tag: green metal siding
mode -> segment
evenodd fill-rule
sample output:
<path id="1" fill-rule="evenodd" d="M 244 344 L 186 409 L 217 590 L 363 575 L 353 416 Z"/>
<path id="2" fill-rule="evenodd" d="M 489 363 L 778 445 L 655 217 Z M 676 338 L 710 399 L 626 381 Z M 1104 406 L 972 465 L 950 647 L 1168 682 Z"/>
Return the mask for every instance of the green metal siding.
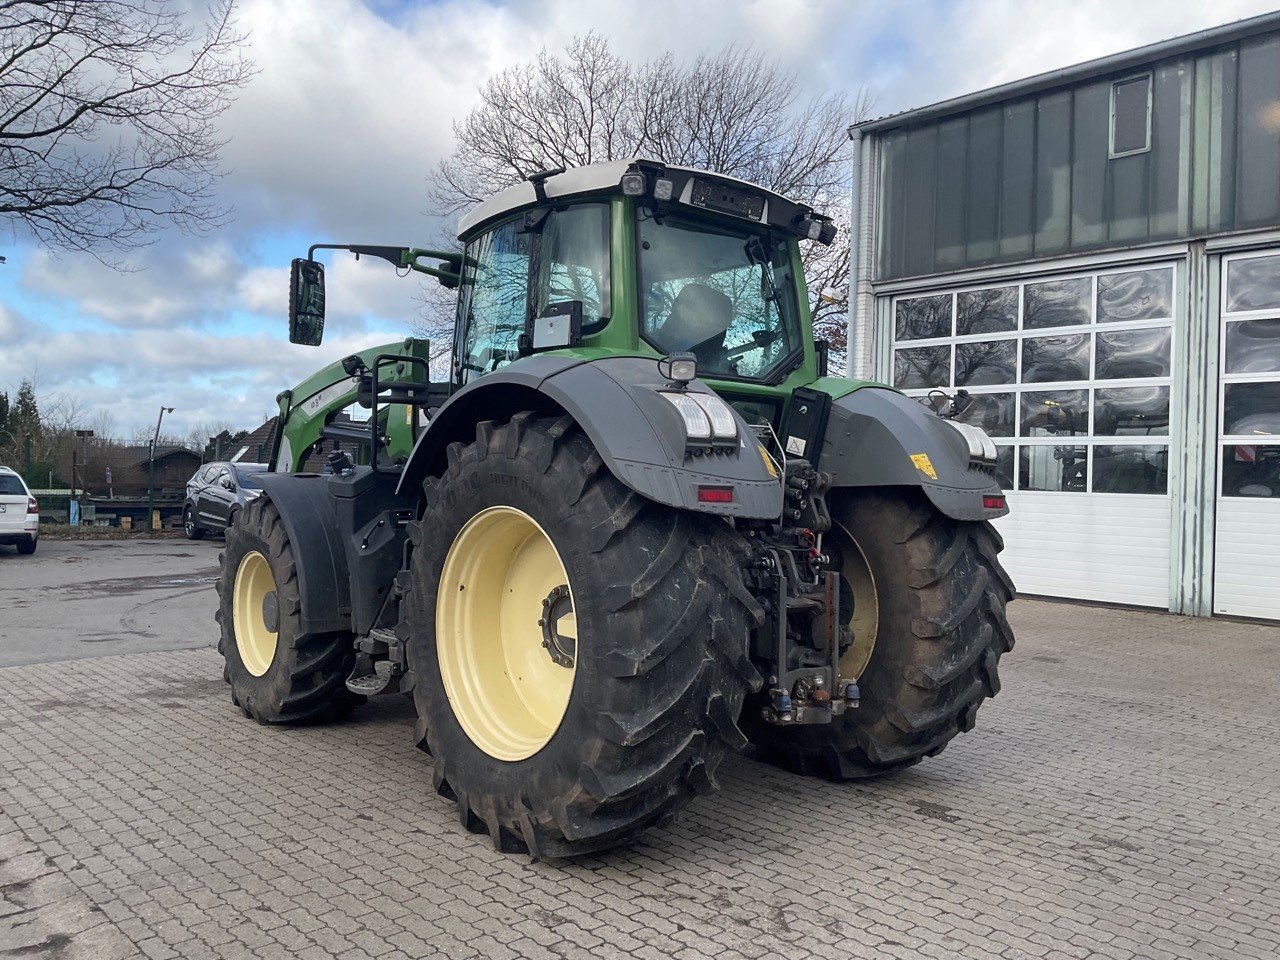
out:
<path id="1" fill-rule="evenodd" d="M 877 280 L 891 280 L 1040 257 L 1054 257 L 1111 247 L 1203 237 L 1240 230 L 1280 226 L 1280 34 L 1269 34 L 1027 97 L 880 133 L 880 208 L 876 264 Z M 1110 157 L 1111 94 L 1113 81 L 1149 72 L 1151 76 L 1150 150 L 1124 156 Z"/>

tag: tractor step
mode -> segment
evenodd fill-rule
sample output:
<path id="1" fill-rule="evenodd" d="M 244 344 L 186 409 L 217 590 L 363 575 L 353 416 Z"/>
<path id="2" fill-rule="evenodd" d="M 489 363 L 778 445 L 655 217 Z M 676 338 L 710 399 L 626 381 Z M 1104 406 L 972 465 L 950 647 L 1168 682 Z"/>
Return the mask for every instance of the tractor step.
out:
<path id="1" fill-rule="evenodd" d="M 346 681 L 346 687 L 351 693 L 367 697 L 397 692 L 404 672 L 389 660 L 372 661 L 367 654 L 361 654 L 358 658 L 352 672 Z"/>

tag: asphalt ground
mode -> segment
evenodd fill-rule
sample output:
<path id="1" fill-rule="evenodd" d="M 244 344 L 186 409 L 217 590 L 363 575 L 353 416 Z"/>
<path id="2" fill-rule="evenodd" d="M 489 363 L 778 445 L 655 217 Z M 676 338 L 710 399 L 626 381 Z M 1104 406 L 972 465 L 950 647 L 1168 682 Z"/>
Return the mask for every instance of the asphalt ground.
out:
<path id="1" fill-rule="evenodd" d="M 35 559 L 0 556 L 0 645 L 12 666 L 0 669 L 0 958 L 123 960 L 127 958 L 495 958 L 873 958 L 1274 960 L 1280 940 L 1280 627 L 1024 600 L 1010 609 L 1019 644 L 1002 664 L 1003 691 L 979 713 L 977 728 L 931 761 L 884 780 L 841 785 L 791 776 L 744 756 L 721 767 L 721 792 L 700 799 L 671 827 L 653 831 L 633 847 L 578 861 L 537 862 L 495 852 L 486 837 L 469 834 L 431 788 L 431 759 L 412 747 L 412 708 L 402 697 L 372 701 L 345 724 L 291 729 L 258 726 L 232 708 L 214 650 L 212 571 L 220 542 L 43 543 Z"/>
<path id="2" fill-rule="evenodd" d="M 0 546 L 0 667 L 111 655 L 198 648 L 216 645 L 214 584 L 222 538 L 209 537 L 199 542 L 182 539 L 69 541 L 41 539 L 35 554 L 21 557 L 14 548 Z"/>

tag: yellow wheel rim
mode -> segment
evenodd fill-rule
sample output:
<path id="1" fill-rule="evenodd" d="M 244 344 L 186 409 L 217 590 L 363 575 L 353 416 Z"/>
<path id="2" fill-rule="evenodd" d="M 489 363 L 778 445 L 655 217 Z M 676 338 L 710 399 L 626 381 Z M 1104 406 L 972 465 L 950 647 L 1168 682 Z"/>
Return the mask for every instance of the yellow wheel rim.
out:
<path id="1" fill-rule="evenodd" d="M 842 527 L 836 527 L 840 535 L 843 558 L 841 574 L 851 591 L 854 602 L 852 612 L 844 611 L 847 618 L 846 625 L 852 633 L 852 643 L 841 657 L 839 665 L 840 677 L 846 680 L 857 680 L 863 674 L 873 653 L 877 637 L 879 608 L 877 586 L 865 555 L 851 535 Z"/>
<path id="2" fill-rule="evenodd" d="M 275 581 L 269 563 L 262 553 L 253 550 L 243 557 L 237 569 L 233 591 L 233 625 L 237 649 L 244 667 L 254 676 L 261 676 L 267 672 L 274 658 L 278 640 L 279 615 Z"/>
<path id="3" fill-rule="evenodd" d="M 524 512 L 506 505 L 483 510 L 466 523 L 450 548 L 441 573 L 436 615 L 436 647 L 444 687 L 455 717 L 473 743 L 491 757 L 505 761 L 525 760 L 544 748 L 559 727 L 569 703 L 577 666 L 577 625 L 567 573 L 554 545 L 540 525 Z"/>

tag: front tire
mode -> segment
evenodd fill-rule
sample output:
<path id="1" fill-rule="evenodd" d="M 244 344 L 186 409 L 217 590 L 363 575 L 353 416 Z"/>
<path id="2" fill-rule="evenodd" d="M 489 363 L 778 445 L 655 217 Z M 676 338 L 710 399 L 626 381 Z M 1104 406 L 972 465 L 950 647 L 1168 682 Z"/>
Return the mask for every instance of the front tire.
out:
<path id="1" fill-rule="evenodd" d="M 184 510 L 183 519 L 183 528 L 186 539 L 195 541 L 203 539 L 206 531 L 197 524 L 193 509 L 189 506 Z"/>
<path id="2" fill-rule="evenodd" d="M 746 690 L 761 681 L 746 657 L 748 620 L 759 612 L 741 582 L 737 534 L 722 520 L 674 510 L 644 499 L 617 482 L 571 418 L 537 419 L 523 413 L 505 425 L 479 424 L 474 444 L 452 444 L 443 477 L 426 480 L 424 516 L 412 528 L 411 592 L 404 624 L 421 747 L 433 755 L 437 792 L 456 803 L 463 826 L 490 834 L 497 848 L 541 857 L 577 855 L 629 841 L 651 825 L 669 819 L 692 798 L 715 787 L 714 773 L 728 750 L 746 745 L 735 723 Z M 546 633 L 544 610 L 576 620 L 576 628 Z M 564 699 L 546 704 L 543 694 L 561 688 Z"/>
<path id="3" fill-rule="evenodd" d="M 839 780 L 863 779 L 903 769 L 940 752 L 952 738 L 973 728 L 979 705 L 999 691 L 998 661 L 1015 643 L 1005 612 L 1015 589 L 997 559 L 1004 542 L 989 522 L 958 522 L 941 514 L 916 492 L 877 491 L 853 493 L 832 504 L 837 527 L 828 535 L 844 555 L 843 573 L 854 597 L 851 626 L 855 641 L 841 659 L 842 676 L 858 678 L 862 703 L 826 725 L 784 727 L 763 721 L 755 704 L 744 713 L 743 726 L 762 758 L 797 772 Z"/>
<path id="4" fill-rule="evenodd" d="M 275 504 L 260 498 L 226 532 L 226 548 L 220 558 L 222 569 L 217 585 L 219 606 L 216 616 L 221 628 L 218 649 L 225 659 L 224 678 L 231 686 L 231 702 L 260 723 L 296 723 L 333 720 L 344 717 L 365 698 L 350 693 L 344 684 L 356 661 L 352 633 L 305 633 L 301 626 L 301 605 L 294 552 Z"/>

